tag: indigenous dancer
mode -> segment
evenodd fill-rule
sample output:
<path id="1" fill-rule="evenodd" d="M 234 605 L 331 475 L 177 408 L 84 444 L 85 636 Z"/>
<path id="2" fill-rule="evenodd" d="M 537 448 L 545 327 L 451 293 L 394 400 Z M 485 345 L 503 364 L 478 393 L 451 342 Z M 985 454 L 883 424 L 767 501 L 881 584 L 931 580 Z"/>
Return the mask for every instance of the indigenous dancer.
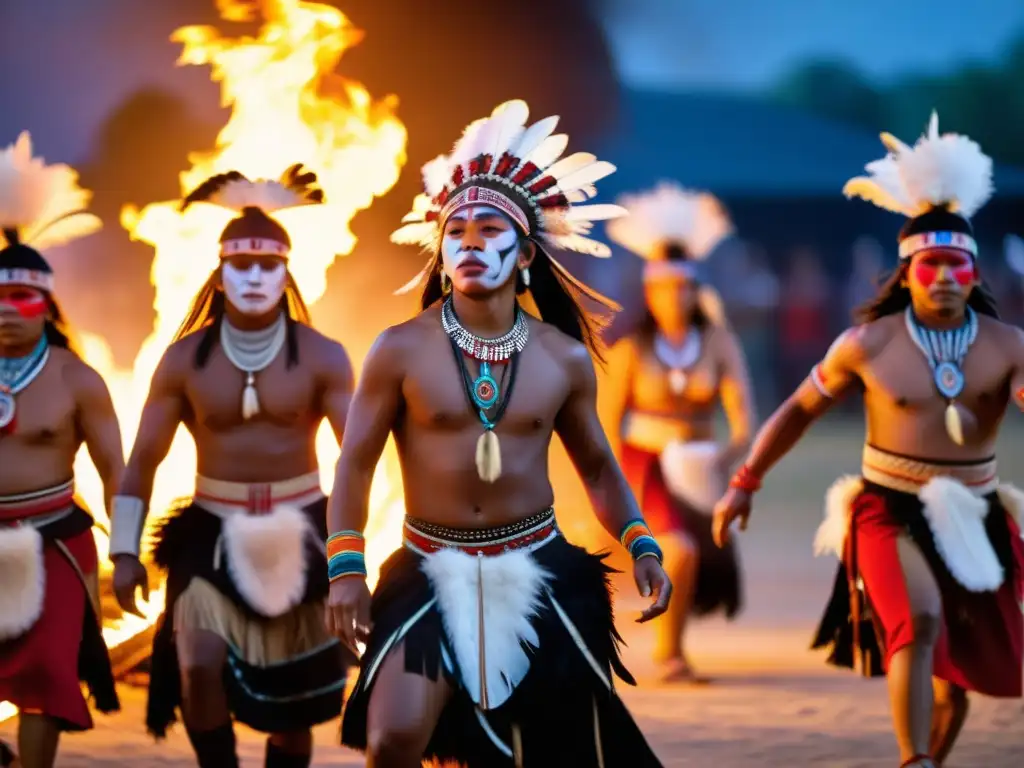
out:
<path id="1" fill-rule="evenodd" d="M 1019 526 L 1022 494 L 996 478 L 995 442 L 1008 401 L 1024 409 L 1024 333 L 998 320 L 994 304 L 978 273 L 976 244 L 969 219 L 990 197 L 992 162 L 971 139 L 955 134 L 939 135 L 935 114 L 927 133 L 911 148 L 888 134 L 881 135 L 890 155 L 867 166 L 870 176 L 850 180 L 843 191 L 909 217 L 900 234 L 900 266 L 858 317 L 859 324 L 841 335 L 802 385 L 762 428 L 751 452 L 716 508 L 715 535 L 724 540 L 733 519 L 748 520 L 751 499 L 766 471 L 791 449 L 810 424 L 848 390 L 862 389 L 868 430 L 860 478 L 843 478 L 829 490 L 826 519 L 815 542 L 819 551 L 833 550 L 842 556 L 842 567 L 814 647 L 833 645 L 831 662 L 852 667 L 859 656 L 866 673 L 887 673 L 894 724 L 904 766 L 936 766 L 944 762 L 966 718 L 968 690 L 992 696 L 1021 697 L 1022 682 L 1024 553 Z"/>
<path id="2" fill-rule="evenodd" d="M 655 599 L 639 619 L 643 622 L 664 612 L 672 589 L 661 565 L 661 553 L 640 515 L 596 416 L 596 375 L 588 352 L 596 330 L 573 294 L 600 297 L 573 279 L 546 251 L 553 245 L 605 256 L 608 248 L 587 238 L 594 220 L 622 214 L 618 205 L 575 206 L 597 193 L 592 184 L 615 169 L 584 152 L 560 159 L 568 137 L 554 133 L 556 116 L 527 127 L 528 107 L 512 100 L 470 125 L 451 153 L 424 166 L 424 189 L 393 241 L 433 245 L 434 254 L 423 272 L 422 314 L 381 334 L 368 357 L 354 403 L 329 508 L 330 622 L 345 641 L 367 640 L 361 674 L 345 712 L 341 742 L 368 753 L 368 765 L 378 768 L 417 767 L 425 756 L 472 766 L 660 766 L 613 688 L 613 674 L 634 683 L 619 659 L 608 584 L 610 569 L 596 556 L 566 542 L 556 524 L 547 460 L 551 434 L 558 432 L 587 486 L 598 516 L 633 555 L 639 592 Z M 362 540 L 372 473 L 389 434 L 396 435 L 405 483 L 404 545 L 384 565 L 372 601 L 366 584 Z M 516 300 L 529 289 L 544 321 L 525 314 Z"/>
<path id="3" fill-rule="evenodd" d="M 730 470 L 747 452 L 755 418 L 746 364 L 737 338 L 721 320 L 721 305 L 709 287 L 701 284 L 700 263 L 733 229 L 719 201 L 709 194 L 688 192 L 675 185 L 663 184 L 650 193 L 623 197 L 620 201 L 631 215 L 608 223 L 608 237 L 645 259 L 644 278 L 646 313 L 638 332 L 620 341 L 613 350 L 609 394 L 620 444 L 620 462 L 644 510 L 645 518 L 664 549 L 666 568 L 676 592 L 666 614 L 656 622 L 658 637 L 655 654 L 667 681 L 707 682 L 695 674 L 685 650 L 684 637 L 688 614 L 705 615 L 721 608 L 730 619 L 738 612 L 741 602 L 739 566 L 733 544 L 719 550 L 711 536 L 711 510 L 725 489 Z M 729 420 L 730 441 L 724 448 L 714 441 L 713 417 L 719 400 Z"/>
<path id="4" fill-rule="evenodd" d="M 281 182 L 250 181 L 237 172 L 212 177 L 183 200 L 182 207 L 216 204 L 237 213 L 220 235 L 221 263 L 195 298 L 190 313 L 157 368 L 119 496 L 115 498 L 112 548 L 118 599 L 126 609 L 134 609 L 136 587 L 146 588 L 146 575 L 139 561 L 139 544 L 156 470 L 167 454 L 179 423 L 185 424 L 195 439 L 198 463 L 195 495 L 172 512 L 155 537 L 154 560 L 167 571 L 167 604 L 154 641 L 147 722 L 150 733 L 162 738 L 179 705 L 200 766 L 238 766 L 231 717 L 268 734 L 266 766 L 308 766 L 311 759 L 311 727 L 340 714 L 346 670 L 343 649 L 325 630 L 323 613 L 328 584 L 324 551 L 326 500 L 321 490 L 315 450 L 317 429 L 326 416 L 340 441 L 353 386 L 352 368 L 343 348 L 310 328 L 307 310 L 287 266 L 291 241 L 285 228 L 289 214 L 301 206 L 323 202 L 314 175 L 295 166 Z"/>
<path id="5" fill-rule="evenodd" d="M 100 229 L 99 219 L 83 211 L 91 195 L 77 185 L 77 172 L 65 165 L 48 165 L 33 156 L 30 135 L 26 132 L 0 154 L 0 469 L 0 701 L 9 700 L 20 709 L 18 748 L 23 766 L 37 768 L 54 765 L 60 732 L 91 729 L 93 723 L 79 681 L 87 682 L 97 709 L 106 713 L 119 709 L 111 667 L 100 624 L 97 552 L 92 532 L 93 519 L 74 497 L 73 465 L 79 449 L 84 442 L 102 480 L 108 501 L 115 493 L 124 468 L 120 429 L 104 379 L 77 356 L 53 294 L 54 275 L 43 251 Z M 7 748 L 0 749 L 0 761 L 14 757 Z"/>

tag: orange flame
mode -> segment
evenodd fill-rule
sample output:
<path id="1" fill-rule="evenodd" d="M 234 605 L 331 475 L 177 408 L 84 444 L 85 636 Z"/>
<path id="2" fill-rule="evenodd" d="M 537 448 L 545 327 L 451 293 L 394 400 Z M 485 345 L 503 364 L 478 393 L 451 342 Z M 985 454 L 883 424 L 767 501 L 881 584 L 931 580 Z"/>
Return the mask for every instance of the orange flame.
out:
<path id="1" fill-rule="evenodd" d="M 394 114 L 396 101 L 392 96 L 375 102 L 363 87 L 332 74 L 344 51 L 363 37 L 340 11 L 326 5 L 298 0 L 216 0 L 221 17 L 228 21 L 248 21 L 260 10 L 264 21 L 257 37 L 228 38 L 211 27 L 191 26 L 178 29 L 171 38 L 185 45 L 178 64 L 211 66 L 213 80 L 221 83 L 223 103 L 233 108 L 230 119 L 219 135 L 215 150 L 191 156 L 192 167 L 180 176 L 182 195 L 213 174 L 237 169 L 250 178 L 276 178 L 290 165 L 301 162 L 317 173 L 328 202 L 321 214 L 290 229 L 294 256 L 289 267 L 308 304 L 314 304 L 326 290 L 326 272 L 337 256 L 351 253 L 356 241 L 348 226 L 354 216 L 393 186 L 405 161 L 406 129 Z M 88 334 L 82 340 L 85 359 L 105 377 L 112 394 L 127 449 L 133 441 L 152 374 L 192 299 L 218 262 L 218 222 L 206 221 L 202 211 L 179 213 L 175 201 L 150 204 L 141 211 L 126 205 L 121 222 L 133 238 L 155 246 L 151 277 L 156 290 L 154 330 L 141 347 L 132 370 L 117 369 L 106 342 Z M 403 511 L 396 456 L 390 444 L 375 476 L 367 535 L 367 557 L 371 585 L 375 582 L 380 563 L 400 542 Z M 182 426 L 156 478 L 151 503 L 153 523 L 175 498 L 191 492 L 181 481 L 195 474 L 195 445 Z M 153 624 L 163 607 L 164 593 L 161 585 L 141 607 L 146 619 L 128 616 L 104 626 L 104 638 L 112 648 Z M 102 485 L 84 449 L 75 460 L 77 490 L 99 518 L 104 507 Z M 323 485 L 328 490 L 339 451 L 330 428 L 325 423 L 318 432 L 316 444 Z M 96 533 L 102 563 L 109 547 L 106 534 Z M 10 703 L 0 701 L 0 721 L 15 713 Z"/>

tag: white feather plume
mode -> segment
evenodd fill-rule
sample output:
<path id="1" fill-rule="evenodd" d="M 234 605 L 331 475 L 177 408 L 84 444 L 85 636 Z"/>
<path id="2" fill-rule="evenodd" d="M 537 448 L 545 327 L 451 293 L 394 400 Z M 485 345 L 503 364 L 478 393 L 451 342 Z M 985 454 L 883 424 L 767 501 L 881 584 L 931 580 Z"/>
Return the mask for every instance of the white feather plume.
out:
<path id="1" fill-rule="evenodd" d="M 654 258 L 665 242 L 680 242 L 692 259 L 705 259 L 720 242 L 733 232 L 733 226 L 721 203 L 710 193 L 691 191 L 671 182 L 662 182 L 653 190 L 640 194 L 623 195 L 618 201 L 628 212 L 628 216 L 614 220 L 607 227 L 608 238 L 643 258 Z"/>
<path id="2" fill-rule="evenodd" d="M 503 182 L 510 187 L 509 193 L 523 197 L 538 218 L 537 229 L 531 235 L 552 245 L 600 257 L 610 256 L 610 248 L 589 237 L 594 221 L 611 219 L 627 213 L 619 205 L 572 206 L 596 196 L 595 182 L 613 172 L 615 167 L 589 153 L 579 152 L 563 158 L 568 142 L 568 135 L 553 133 L 560 119 L 556 116 L 544 118 L 527 127 L 529 108 L 524 101 L 514 100 L 498 105 L 489 117 L 473 121 L 467 126 L 449 154 L 436 157 L 422 167 L 424 193 L 414 198 L 412 210 L 403 217 L 402 226 L 390 235 L 392 242 L 430 247 L 436 244 L 440 233 L 439 217 L 443 195 L 452 193 L 457 169 L 462 168 L 462 180 L 470 179 L 470 163 L 479 156 L 490 156 L 491 164 L 484 172 L 493 175 L 502 157 L 507 153 L 518 160 L 514 168 L 503 167 Z M 549 177 L 555 181 L 536 193 L 512 183 L 512 176 L 529 162 L 541 172 L 533 178 Z M 428 271 L 421 271 L 401 292 L 409 291 L 424 278 Z M 543 207 L 538 204 L 546 196 L 554 205 Z"/>
<path id="3" fill-rule="evenodd" d="M 267 213 L 311 203 L 303 194 L 275 180 L 257 180 L 239 179 L 228 182 L 210 196 L 208 202 L 240 212 L 247 207 L 256 207 Z"/>
<path id="4" fill-rule="evenodd" d="M 31 135 L 26 131 L 21 133 L 16 141 L 0 152 L 0 228 L 17 230 L 19 241 L 41 251 L 93 233 L 101 228 L 101 222 L 97 217 L 84 211 L 91 198 L 91 192 L 78 186 L 78 173 L 66 164 L 47 165 L 41 157 L 33 157 Z M 7 246 L 6 237 L 0 236 L 3 245 Z"/>
<path id="5" fill-rule="evenodd" d="M 510 151 L 517 157 L 523 160 L 531 155 L 548 137 L 552 135 L 559 122 L 559 116 L 550 116 L 539 121 L 525 130 L 514 148 Z"/>
<path id="6" fill-rule="evenodd" d="M 926 132 L 912 148 L 890 134 L 881 134 L 883 143 L 889 151 L 888 155 L 867 165 L 868 176 L 855 177 L 846 183 L 842 192 L 848 197 L 859 197 L 888 210 L 910 217 L 916 217 L 935 207 L 948 206 L 951 211 L 969 219 L 989 200 L 993 192 L 993 163 L 976 142 L 963 135 L 939 133 L 937 113 L 933 112 Z"/>

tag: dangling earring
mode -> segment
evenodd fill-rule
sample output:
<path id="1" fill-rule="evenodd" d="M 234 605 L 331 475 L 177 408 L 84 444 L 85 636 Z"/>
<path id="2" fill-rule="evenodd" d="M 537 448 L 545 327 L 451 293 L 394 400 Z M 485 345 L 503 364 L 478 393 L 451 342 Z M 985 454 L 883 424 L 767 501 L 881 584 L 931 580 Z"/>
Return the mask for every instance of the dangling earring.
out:
<path id="1" fill-rule="evenodd" d="M 530 285 L 530 272 L 528 266 L 523 266 L 520 270 L 522 279 L 524 286 L 529 287 Z"/>
<path id="2" fill-rule="evenodd" d="M 446 272 L 442 271 L 440 279 L 441 279 L 441 287 L 444 294 L 450 293 L 451 289 L 451 282 L 449 277 Z"/>

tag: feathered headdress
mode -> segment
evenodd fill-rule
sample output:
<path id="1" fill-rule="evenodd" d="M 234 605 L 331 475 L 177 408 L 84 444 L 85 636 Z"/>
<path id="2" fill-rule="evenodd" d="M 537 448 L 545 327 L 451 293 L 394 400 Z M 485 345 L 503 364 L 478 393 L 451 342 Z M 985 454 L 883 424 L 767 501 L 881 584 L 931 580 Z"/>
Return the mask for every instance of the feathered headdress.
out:
<path id="1" fill-rule="evenodd" d="M 439 156 L 422 167 L 424 192 L 414 199 L 412 210 L 403 219 L 403 226 L 390 235 L 393 243 L 436 247 L 448 216 L 469 205 L 490 205 L 502 211 L 544 252 L 557 271 L 580 289 L 586 291 L 545 249 L 547 245 L 601 257 L 611 256 L 607 246 L 588 237 L 595 221 L 615 218 L 626 213 L 620 206 L 604 204 L 580 205 L 596 196 L 595 182 L 615 172 L 615 166 L 583 151 L 562 157 L 568 143 L 568 135 L 554 133 L 559 117 L 547 117 L 527 127 L 529 108 L 525 101 L 515 100 L 498 105 L 489 117 L 476 120 L 468 126 L 450 154 Z M 405 293 L 413 288 L 429 274 L 433 261 L 397 293 Z"/>
<path id="2" fill-rule="evenodd" d="M 287 258 L 292 242 L 278 215 L 282 211 L 324 203 L 324 192 L 317 184 L 316 174 L 297 164 L 288 168 L 279 180 L 250 180 L 238 171 L 215 175 L 202 183 L 182 200 L 179 208 L 183 212 L 193 206 L 203 205 L 216 206 L 234 217 L 227 223 L 220 236 L 221 258 L 237 254 L 272 255 Z"/>
<path id="3" fill-rule="evenodd" d="M 66 164 L 46 165 L 42 158 L 33 157 L 30 133 L 26 131 L 20 134 L 16 142 L 0 152 L 0 283 L 26 285 L 48 292 L 53 290 L 53 271 L 41 252 L 100 230 L 102 225 L 97 216 L 84 212 L 92 193 L 79 187 L 77 172 Z"/>
<path id="4" fill-rule="evenodd" d="M 977 258 L 978 250 L 969 219 L 988 201 L 993 192 L 993 162 L 972 139 L 958 134 L 939 134 L 937 113 L 933 111 L 927 131 L 912 148 L 890 134 L 882 132 L 881 140 L 889 152 L 886 157 L 869 163 L 866 168 L 870 175 L 850 179 L 842 190 L 847 197 L 860 197 L 880 207 L 910 217 L 899 236 L 899 254 L 901 259 L 909 258 L 919 251 L 934 247 L 949 247 L 965 250 Z"/>
<path id="5" fill-rule="evenodd" d="M 727 237 L 733 233 L 733 225 L 719 200 L 709 193 L 688 190 L 675 183 L 663 182 L 647 193 L 622 195 L 618 201 L 629 213 L 628 217 L 618 219 L 607 224 L 607 234 L 610 239 L 648 261 L 653 262 L 667 259 L 665 245 L 676 245 L 682 260 L 702 261 Z"/>

